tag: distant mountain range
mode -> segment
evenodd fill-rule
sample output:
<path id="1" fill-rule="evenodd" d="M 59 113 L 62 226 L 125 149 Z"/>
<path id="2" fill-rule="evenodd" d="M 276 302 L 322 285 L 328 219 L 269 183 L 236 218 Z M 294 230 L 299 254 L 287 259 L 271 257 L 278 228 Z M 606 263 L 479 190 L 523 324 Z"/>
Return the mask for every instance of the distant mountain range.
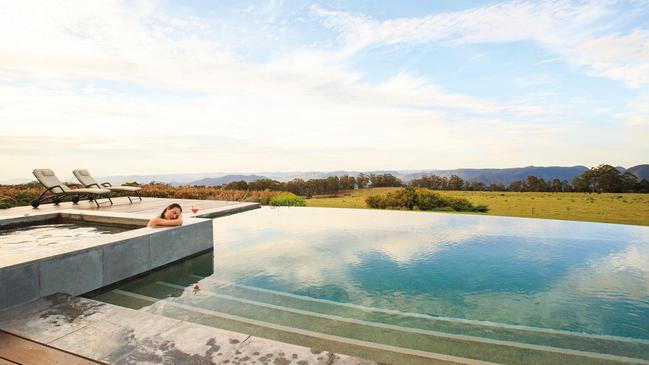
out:
<path id="1" fill-rule="evenodd" d="M 640 180 L 645 179 L 649 180 L 649 164 L 645 164 L 641 165 L 638 165 L 630 168 L 625 171 L 630 172 L 637 176 Z"/>
<path id="2" fill-rule="evenodd" d="M 406 182 L 425 175 L 435 175 L 446 177 L 456 175 L 466 181 L 478 181 L 486 184 L 499 183 L 507 185 L 514 181 L 521 180 L 526 180 L 528 176 L 535 176 L 550 181 L 556 178 L 570 182 L 589 168 L 584 166 L 562 167 L 557 166 L 547 167 L 530 166 L 519 168 L 489 169 L 464 169 L 442 170 L 421 170 L 415 171 L 407 170 L 365 171 L 364 173 L 384 174 L 389 173 Z M 196 185 L 215 186 L 242 180 L 249 182 L 264 178 L 286 181 L 296 178 L 300 178 L 305 180 L 326 178 L 332 176 L 357 176 L 361 171 L 343 171 L 319 172 L 261 173 L 257 175 L 228 175 L 217 178 L 206 178 L 190 182 L 189 185 Z M 649 165 L 639 165 L 626 169 L 618 167 L 621 172 L 627 171 L 633 173 L 640 179 L 644 178 L 649 180 Z"/>
<path id="3" fill-rule="evenodd" d="M 116 184 L 133 181 L 141 183 L 155 182 L 168 183 L 174 185 L 195 185 L 214 186 L 226 184 L 230 182 L 243 180 L 249 182 L 264 178 L 268 178 L 283 181 L 288 181 L 296 178 L 307 179 L 318 179 L 333 176 L 341 176 L 345 175 L 356 176 L 362 172 L 366 174 L 391 174 L 406 182 L 424 175 L 435 175 L 448 177 L 455 174 L 466 181 L 478 181 L 486 184 L 501 183 L 506 185 L 517 180 L 524 180 L 531 175 L 548 180 L 557 179 L 570 181 L 588 169 L 584 166 L 561 167 L 557 166 L 545 167 L 529 166 L 519 168 L 485 169 L 458 169 L 442 170 L 438 169 L 418 170 L 387 170 L 361 171 L 345 170 L 322 172 L 315 171 L 307 172 L 300 171 L 286 172 L 259 172 L 251 173 L 229 172 L 174 174 L 152 175 L 132 175 L 99 177 L 97 180 L 110 182 Z M 627 171 L 633 173 L 640 179 L 649 179 L 649 164 L 644 164 L 631 167 L 627 169 L 623 167 L 616 167 L 622 172 Z M 31 181 L 28 179 L 15 179 L 2 182 L 8 184 L 15 184 Z M 75 181 L 71 177 L 65 181 Z"/>
<path id="4" fill-rule="evenodd" d="M 473 181 L 482 182 L 488 185 L 491 184 L 501 183 L 507 185 L 514 181 L 522 180 L 526 180 L 528 176 L 535 176 L 543 179 L 547 181 L 557 178 L 571 182 L 573 178 L 581 174 L 589 168 L 584 166 L 562 167 L 544 167 L 528 166 L 530 167 L 497 169 L 466 169 L 444 170 L 429 170 L 406 175 L 401 179 L 407 181 L 426 175 L 436 175 L 444 177 L 449 177 L 452 175 L 456 175 L 466 181 Z"/>
<path id="5" fill-rule="evenodd" d="M 189 183 L 190 185 L 205 186 L 217 186 L 230 183 L 230 182 L 239 181 L 253 182 L 254 181 L 265 178 L 264 176 L 256 175 L 226 175 L 226 176 L 215 178 L 206 178 L 194 181 Z"/>

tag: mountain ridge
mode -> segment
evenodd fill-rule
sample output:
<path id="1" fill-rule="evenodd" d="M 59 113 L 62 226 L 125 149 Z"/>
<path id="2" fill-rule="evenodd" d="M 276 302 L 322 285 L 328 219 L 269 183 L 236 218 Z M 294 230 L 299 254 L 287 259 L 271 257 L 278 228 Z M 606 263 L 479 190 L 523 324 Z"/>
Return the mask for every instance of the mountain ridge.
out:
<path id="1" fill-rule="evenodd" d="M 309 171 L 267 172 L 214 172 L 137 175 L 120 175 L 97 177 L 97 181 L 106 181 L 116 184 L 135 181 L 139 183 L 160 182 L 177 186 L 182 185 L 197 185 L 214 186 L 242 180 L 249 182 L 264 178 L 285 181 L 300 178 L 305 180 L 326 178 L 330 176 L 341 176 L 345 175 L 356 176 L 361 173 L 370 174 L 370 173 L 379 174 L 389 173 L 406 182 L 424 175 L 435 175 L 447 177 L 455 174 L 466 181 L 479 181 L 488 185 L 501 183 L 506 185 L 517 180 L 524 180 L 531 175 L 541 178 L 547 181 L 555 178 L 572 182 L 572 179 L 587 170 L 586 166 L 579 165 L 575 166 L 532 166 L 508 168 L 475 168 L 441 169 L 375 170 L 365 171 L 355 170 Z M 649 164 L 640 164 L 629 168 L 617 167 L 621 172 L 630 172 L 636 175 L 639 179 L 649 179 Z M 33 181 L 28 179 L 11 179 L 2 183 L 15 184 Z M 61 176 L 66 181 L 72 182 L 76 179 Z"/>

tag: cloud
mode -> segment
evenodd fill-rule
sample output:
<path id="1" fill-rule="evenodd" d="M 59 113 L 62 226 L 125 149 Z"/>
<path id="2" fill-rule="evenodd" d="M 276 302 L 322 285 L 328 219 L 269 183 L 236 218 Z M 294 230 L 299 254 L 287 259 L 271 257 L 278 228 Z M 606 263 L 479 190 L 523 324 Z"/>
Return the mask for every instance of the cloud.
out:
<path id="1" fill-rule="evenodd" d="M 48 2 L 40 12 L 25 17 L 31 7 L 27 2 L 21 2 L 0 21 L 4 26 L 0 49 L 4 55 L 0 60 L 0 67 L 8 78 L 20 77 L 54 79 L 71 78 L 79 80 L 90 79 L 121 80 L 174 90 L 185 89 L 203 93 L 271 97 L 278 93 L 301 100 L 305 94 L 322 99 L 350 98 L 355 101 L 403 106 L 424 106 L 465 109 L 479 113 L 493 113 L 504 112 L 527 116 L 539 116 L 541 109 L 534 106 L 506 105 L 493 101 L 445 91 L 440 87 L 421 78 L 402 72 L 381 83 L 362 83 L 363 74 L 347 69 L 338 54 L 324 51 L 299 49 L 264 64 L 245 63 L 228 51 L 228 47 L 212 40 L 199 38 L 193 35 L 208 26 L 195 19 L 186 20 L 159 15 L 152 4 L 144 3 L 133 11 L 118 3 L 108 3 L 63 7 L 54 2 Z M 25 34 L 19 42 L 11 34 Z M 542 114 L 558 112 L 544 107 Z M 270 6 L 274 14 L 278 5 Z"/>
<path id="2" fill-rule="evenodd" d="M 380 45 L 415 44 L 434 42 L 449 46 L 476 43 L 510 43 L 520 41 L 532 41 L 562 57 L 569 62 L 585 68 L 588 73 L 621 81 L 631 87 L 649 86 L 649 28 L 634 28 L 623 33 L 615 31 L 616 27 L 621 27 L 626 20 L 632 20 L 642 16 L 649 16 L 646 7 L 637 6 L 633 11 L 622 9 L 613 2 L 571 2 L 565 1 L 531 2 L 515 1 L 458 11 L 418 17 L 390 19 L 379 21 L 367 16 L 340 11 L 327 10 L 317 6 L 312 6 L 312 12 L 323 19 L 324 25 L 340 31 L 345 43 L 344 53 L 351 54 L 363 48 Z"/>
<path id="3" fill-rule="evenodd" d="M 156 2 L 20 2 L 10 2 L 0 14 L 0 138 L 5 145 L 2 161 L 7 177 L 28 176 L 33 165 L 59 166 L 60 161 L 87 161 L 88 165 L 106 166 L 105 174 L 126 174 L 103 150 L 144 161 L 166 161 L 164 165 L 141 162 L 127 164 L 133 172 L 144 173 L 222 170 L 244 171 L 277 170 L 420 168 L 470 166 L 474 167 L 551 164 L 566 160 L 566 150 L 574 139 L 605 136 L 599 128 L 581 132 L 582 120 L 567 120 L 565 106 L 529 96 L 502 100 L 459 93 L 413 72 L 397 71 L 381 79 L 371 78 L 370 71 L 350 67 L 349 58 L 354 56 L 331 47 L 331 40 L 288 47 L 278 43 L 277 48 L 287 51 L 272 53 L 262 61 L 248 58 L 239 51 L 251 44 L 233 42 L 221 33 L 225 21 L 172 12 Z M 378 22 L 368 17 L 314 8 L 313 12 L 349 37 L 349 43 L 367 46 L 380 42 L 414 42 L 438 39 L 444 42 L 467 42 L 469 38 L 457 29 L 482 29 L 470 11 L 451 22 L 464 25 L 445 35 L 435 35 L 433 30 L 439 16 Z M 282 24 L 287 12 L 280 1 L 267 8 L 244 9 L 246 16 L 256 16 L 265 24 Z M 607 154 L 570 154 L 569 164 L 599 163 Z M 482 10 L 487 22 L 499 7 Z M 95 149 L 84 141 L 100 141 Z M 500 6 L 515 13 L 515 5 Z M 631 159 L 627 153 L 618 164 Z M 258 22 L 240 26 L 259 27 Z M 352 38 L 355 28 L 362 32 Z M 134 154 L 133 145 L 142 146 Z M 194 159 L 186 152 L 195 151 Z"/>

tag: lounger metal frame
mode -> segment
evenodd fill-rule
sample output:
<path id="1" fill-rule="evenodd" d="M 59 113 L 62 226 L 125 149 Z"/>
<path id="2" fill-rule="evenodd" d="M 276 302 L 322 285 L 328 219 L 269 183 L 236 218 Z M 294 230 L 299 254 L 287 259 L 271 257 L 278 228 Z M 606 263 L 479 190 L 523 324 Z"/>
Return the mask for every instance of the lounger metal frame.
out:
<path id="1" fill-rule="evenodd" d="M 85 187 L 89 188 L 95 186 L 98 188 L 103 188 L 112 187 L 112 185 L 108 182 L 106 182 L 101 184 L 97 184 L 99 183 L 92 184 L 85 186 Z M 139 192 L 140 191 L 133 191 L 134 194 L 138 199 L 139 197 L 139 201 L 142 201 L 142 197 Z M 124 194 L 129 200 L 131 204 L 133 202 L 130 195 L 129 197 L 129 191 L 124 191 Z M 111 191 L 111 193 L 120 193 L 116 191 L 115 191 Z"/>
<path id="2" fill-rule="evenodd" d="M 33 208 L 37 208 L 40 204 L 44 203 L 51 202 L 57 205 L 61 202 L 61 199 L 71 195 L 73 204 L 77 204 L 81 200 L 86 198 L 90 201 L 94 201 L 98 208 L 100 205 L 97 200 L 98 196 L 100 198 L 105 195 L 104 198 L 108 199 L 111 205 L 113 205 L 113 201 L 110 197 L 110 193 L 98 194 L 83 192 L 84 193 L 76 192 L 72 189 L 66 192 L 61 185 L 56 185 L 48 188 L 41 184 L 47 189 L 41 193 L 38 198 L 32 200 L 31 204 Z M 63 192 L 58 193 L 51 190 L 59 188 Z M 49 191 L 52 195 L 45 196 Z"/>

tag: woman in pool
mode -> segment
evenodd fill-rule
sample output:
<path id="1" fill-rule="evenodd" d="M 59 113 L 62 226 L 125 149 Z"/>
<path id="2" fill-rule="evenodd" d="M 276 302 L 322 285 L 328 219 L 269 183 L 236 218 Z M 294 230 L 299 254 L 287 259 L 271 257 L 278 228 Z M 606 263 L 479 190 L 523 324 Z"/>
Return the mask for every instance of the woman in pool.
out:
<path id="1" fill-rule="evenodd" d="M 159 227 L 174 226 L 178 226 L 182 225 L 183 221 L 182 216 L 182 208 L 178 203 L 173 203 L 164 209 L 160 216 L 152 218 L 148 223 L 148 227 L 152 228 Z"/>

